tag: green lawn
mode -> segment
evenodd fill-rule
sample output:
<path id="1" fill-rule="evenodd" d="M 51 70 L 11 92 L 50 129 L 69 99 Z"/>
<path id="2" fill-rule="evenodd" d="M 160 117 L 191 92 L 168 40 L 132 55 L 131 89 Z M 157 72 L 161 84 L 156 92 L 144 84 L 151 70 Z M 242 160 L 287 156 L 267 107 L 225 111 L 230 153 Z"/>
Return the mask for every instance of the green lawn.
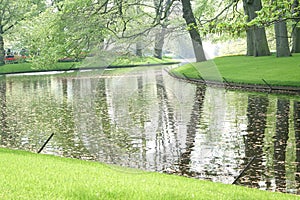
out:
<path id="1" fill-rule="evenodd" d="M 96 199 L 124 199 L 129 200 L 140 199 L 144 200 L 151 199 L 168 199 L 172 200 L 176 199 L 231 199 L 243 199 L 247 200 L 268 199 L 272 200 L 299 199 L 300 197 L 295 195 L 263 191 L 239 186 L 229 185 L 176 176 L 150 172 L 146 172 L 97 163 L 95 162 L 78 160 L 38 154 L 21 151 L 11 150 L 0 148 L 0 181 L 0 199 L 10 200 L 15 199 L 30 200 L 39 199 L 85 199 L 89 200 Z"/>
<path id="2" fill-rule="evenodd" d="M 84 65 L 80 62 L 58 62 L 51 65 L 52 66 L 47 66 L 46 69 L 39 68 L 35 68 L 32 64 L 33 63 L 23 63 L 11 64 L 7 64 L 3 66 L 0 66 L 0 74 L 12 73 L 25 72 L 33 72 L 37 71 L 54 70 L 65 70 L 83 68 L 99 68 L 98 64 L 94 62 L 88 63 L 90 62 L 84 62 Z M 167 58 L 159 59 L 152 57 L 138 57 L 133 56 L 129 57 L 121 57 L 117 59 L 112 63 L 111 62 L 111 66 L 122 66 L 135 65 L 156 64 L 161 64 L 175 62 L 171 58 Z"/>
<path id="3" fill-rule="evenodd" d="M 14 64 L 8 64 L 1 66 L 0 67 L 0 74 L 12 73 L 25 72 L 30 72 L 41 71 L 45 71 L 42 69 L 37 69 L 31 64 L 33 63 L 18 63 Z M 54 65 L 48 67 L 44 70 L 67 70 L 73 68 L 78 68 L 80 65 L 80 63 L 72 62 L 60 62 L 53 64 Z"/>
<path id="4" fill-rule="evenodd" d="M 184 65 L 178 68 L 172 70 L 173 74 L 180 76 L 184 75 L 188 77 L 198 79 L 200 75 L 202 78 L 206 80 L 223 81 L 223 77 L 228 81 L 238 83 L 260 84 L 264 85 L 263 79 L 271 85 L 282 86 L 300 86 L 300 54 L 295 54 L 291 57 L 277 58 L 274 56 L 257 57 L 241 56 L 236 56 L 218 57 L 212 60 L 206 62 L 196 63 L 192 63 Z"/>

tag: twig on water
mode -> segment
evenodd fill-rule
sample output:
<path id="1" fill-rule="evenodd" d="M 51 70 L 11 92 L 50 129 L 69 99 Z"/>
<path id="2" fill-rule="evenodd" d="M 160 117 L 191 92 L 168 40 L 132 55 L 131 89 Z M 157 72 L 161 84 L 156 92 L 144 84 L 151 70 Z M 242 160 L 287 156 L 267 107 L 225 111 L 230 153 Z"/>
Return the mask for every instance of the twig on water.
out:
<path id="1" fill-rule="evenodd" d="M 245 172 L 246 171 L 247 171 L 251 164 L 252 164 L 256 157 L 254 155 L 246 166 L 234 181 L 232 184 L 237 184 L 235 183 L 239 180 L 240 176 L 241 178 L 242 176 Z"/>
<path id="2" fill-rule="evenodd" d="M 53 132 L 48 139 L 47 139 L 43 145 L 39 150 L 37 153 L 40 153 L 44 148 L 53 136 L 54 134 Z"/>

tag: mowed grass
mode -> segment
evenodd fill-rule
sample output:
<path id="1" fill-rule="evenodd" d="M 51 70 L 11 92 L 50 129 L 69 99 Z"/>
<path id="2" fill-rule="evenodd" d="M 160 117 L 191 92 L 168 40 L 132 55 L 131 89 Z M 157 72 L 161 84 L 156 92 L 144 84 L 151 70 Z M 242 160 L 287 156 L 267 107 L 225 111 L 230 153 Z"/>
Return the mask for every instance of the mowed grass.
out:
<path id="1" fill-rule="evenodd" d="M 224 81 L 223 77 L 229 82 L 237 83 L 252 84 L 258 84 L 265 85 L 264 79 L 268 84 L 276 86 L 300 86 L 300 54 L 294 54 L 290 57 L 276 58 L 274 55 L 270 56 L 259 57 L 241 56 L 234 56 L 218 57 L 212 60 L 206 62 L 196 63 L 190 63 L 174 69 L 170 72 L 178 76 L 186 76 L 186 77 L 199 79 L 199 76 L 206 80 L 220 81 Z"/>
<path id="2" fill-rule="evenodd" d="M 22 151 L 11 150 L 0 148 L 0 181 L 0 199 L 4 199 L 8 200 L 13 199 L 31 199 L 73 199 L 124 199 L 129 200 L 140 199 L 144 200 L 151 199 L 177 199 L 243 199 L 247 200 L 254 199 L 268 199 L 272 200 L 299 199 L 297 195 L 270 192 L 238 186 L 215 183 L 189 178 L 150 172 L 145 172 L 137 170 L 124 168 L 92 162 L 31 153 Z"/>
<path id="3" fill-rule="evenodd" d="M 57 62 L 45 67 L 37 67 L 32 64 L 33 63 L 28 62 L 12 64 L 8 64 L 1 66 L 0 67 L 0 74 L 16 73 L 25 72 L 50 71 L 61 70 L 66 70 L 82 68 L 92 68 L 107 67 L 109 66 L 104 66 L 96 63 L 94 62 L 89 63 L 88 61 L 84 61 L 83 65 L 82 62 Z M 114 66 L 120 66 L 137 65 L 158 64 L 171 63 L 175 61 L 170 58 L 166 57 L 162 59 L 160 59 L 152 57 L 141 57 L 132 56 L 128 57 L 121 57 L 117 58 L 114 62 L 109 65 Z"/>
<path id="4" fill-rule="evenodd" d="M 16 73 L 25 72 L 48 71 L 46 70 L 68 70 L 74 68 L 78 68 L 80 65 L 80 63 L 74 62 L 59 62 L 47 67 L 48 68 L 36 68 L 32 63 L 28 62 L 23 62 L 25 63 L 8 64 L 1 66 L 0 67 L 0 74 Z"/>

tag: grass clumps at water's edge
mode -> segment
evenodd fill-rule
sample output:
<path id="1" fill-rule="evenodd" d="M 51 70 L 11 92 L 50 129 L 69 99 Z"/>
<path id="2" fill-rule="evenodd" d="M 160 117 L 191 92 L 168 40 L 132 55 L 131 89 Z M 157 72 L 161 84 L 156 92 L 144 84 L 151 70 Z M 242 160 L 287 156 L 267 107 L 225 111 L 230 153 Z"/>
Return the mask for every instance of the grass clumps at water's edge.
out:
<path id="1" fill-rule="evenodd" d="M 263 191 L 239 186 L 229 185 L 170 175 L 123 168 L 87 161 L 63 158 L 53 156 L 36 154 L 22 151 L 11 150 L 0 148 L 0 158 L 1 162 L 0 169 L 0 199 L 102 199 L 248 199 L 278 199 L 282 200 L 287 199 L 298 199 L 299 196 L 287 194 Z"/>
<path id="2" fill-rule="evenodd" d="M 185 76 L 189 78 L 200 79 L 199 76 L 206 80 L 223 81 L 223 77 L 228 81 L 234 83 L 250 84 L 254 84 L 265 85 L 263 78 L 269 84 L 275 86 L 295 86 L 300 87 L 300 64 L 299 66 L 300 58 L 300 54 L 294 54 L 290 57 L 276 58 L 274 55 L 270 56 L 259 57 L 241 56 L 234 56 L 218 57 L 214 59 L 205 62 L 195 63 L 190 63 L 174 69 L 171 71 L 174 75 L 181 76 Z"/>

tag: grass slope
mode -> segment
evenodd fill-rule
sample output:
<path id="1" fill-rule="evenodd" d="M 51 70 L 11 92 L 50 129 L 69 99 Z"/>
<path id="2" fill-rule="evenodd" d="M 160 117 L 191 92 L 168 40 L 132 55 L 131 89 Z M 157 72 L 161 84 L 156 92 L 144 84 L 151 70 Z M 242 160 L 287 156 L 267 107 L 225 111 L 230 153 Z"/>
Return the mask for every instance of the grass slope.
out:
<path id="1" fill-rule="evenodd" d="M 174 74 L 179 76 L 183 76 L 183 74 L 188 77 L 197 79 L 200 76 L 206 80 L 223 81 L 222 77 L 224 77 L 227 81 L 232 82 L 240 83 L 257 84 L 265 84 L 263 80 L 267 81 L 270 85 L 283 86 L 300 86 L 300 54 L 295 54 L 291 57 L 276 58 L 273 54 L 273 56 L 258 57 L 240 56 L 236 56 L 218 57 L 212 60 L 206 62 L 196 63 L 192 63 L 184 65 L 178 68 L 171 70 Z"/>
<path id="2" fill-rule="evenodd" d="M 63 158 L 53 156 L 36 154 L 27 152 L 4 149 L 0 148 L 0 158 L 1 162 L 0 167 L 0 199 L 4 199 L 8 200 L 13 199 L 31 200 L 36 199 L 102 199 L 174 199 L 249 199 L 271 199 L 273 200 L 299 199 L 299 196 L 258 190 L 237 186 L 221 184 L 182 177 L 149 172 L 144 172 L 136 170 L 111 166 L 93 162 Z"/>

